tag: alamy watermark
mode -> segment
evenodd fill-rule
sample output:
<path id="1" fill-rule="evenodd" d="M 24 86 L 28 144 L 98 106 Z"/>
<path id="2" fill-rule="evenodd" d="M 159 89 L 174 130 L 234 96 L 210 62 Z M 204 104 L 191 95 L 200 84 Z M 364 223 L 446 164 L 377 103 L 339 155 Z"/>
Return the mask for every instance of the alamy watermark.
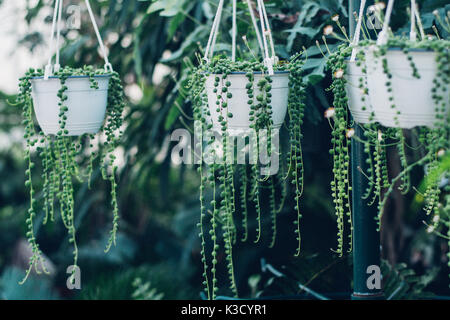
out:
<path id="1" fill-rule="evenodd" d="M 73 290 L 75 289 L 80 290 L 81 288 L 81 270 L 79 266 L 76 266 L 72 265 L 67 268 L 66 273 L 71 275 L 67 278 L 66 285 L 69 290 Z"/>
<path id="2" fill-rule="evenodd" d="M 221 130 L 204 130 L 201 121 L 195 121 L 194 126 L 194 138 L 187 129 L 176 129 L 171 135 L 171 142 L 179 142 L 172 150 L 171 157 L 174 164 L 192 164 L 201 165 L 203 162 L 209 165 L 214 164 L 259 164 L 261 175 L 274 175 L 278 173 L 280 160 L 280 147 L 279 138 L 280 130 L 277 128 L 256 130 L 250 129 L 241 129 L 232 131 L 225 135 L 221 133 Z"/>
<path id="3" fill-rule="evenodd" d="M 67 8 L 66 12 L 68 16 L 66 22 L 67 29 L 72 30 L 79 30 L 81 27 L 81 7 L 78 5 L 69 5 Z"/>
<path id="4" fill-rule="evenodd" d="M 366 274 L 370 275 L 367 279 L 366 284 L 368 289 L 371 290 L 376 290 L 374 289 L 380 290 L 381 288 L 381 271 L 379 266 L 377 265 L 371 265 L 367 267 Z"/>
<path id="5" fill-rule="evenodd" d="M 79 30 L 81 27 L 81 6 L 79 5 L 68 5 L 64 13 L 66 14 L 63 21 L 63 16 L 61 16 L 61 20 L 60 28 L 64 28 L 64 26 L 69 30 Z"/>
<path id="6" fill-rule="evenodd" d="M 375 5 L 371 6 L 367 9 L 367 28 L 370 30 L 377 30 L 382 29 L 382 23 L 377 15 L 377 9 Z"/>

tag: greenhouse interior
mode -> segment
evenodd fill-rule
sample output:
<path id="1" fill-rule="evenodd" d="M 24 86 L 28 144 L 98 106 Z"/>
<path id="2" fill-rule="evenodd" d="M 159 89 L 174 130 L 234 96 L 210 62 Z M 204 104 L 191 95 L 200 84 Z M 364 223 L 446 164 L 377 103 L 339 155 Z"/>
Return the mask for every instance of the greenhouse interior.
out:
<path id="1" fill-rule="evenodd" d="M 182 301 L 173 308 L 178 319 L 184 315 L 218 318 L 222 312 L 228 315 L 276 316 L 270 302 L 300 307 L 308 300 L 450 300 L 450 1 L 443 0 L 0 0 L 0 64 L 3 70 L 0 80 L 0 219 L 0 300 L 111 300 Z"/>

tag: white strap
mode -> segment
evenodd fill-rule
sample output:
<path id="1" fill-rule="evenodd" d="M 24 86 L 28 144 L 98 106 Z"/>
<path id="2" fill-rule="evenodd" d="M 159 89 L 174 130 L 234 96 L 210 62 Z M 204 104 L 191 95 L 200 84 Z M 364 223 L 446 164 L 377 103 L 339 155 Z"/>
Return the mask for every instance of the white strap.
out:
<path id="1" fill-rule="evenodd" d="M 215 31 L 212 42 L 210 52 L 210 56 L 212 59 L 213 53 L 214 55 L 215 47 L 219 31 L 219 28 L 222 15 L 223 9 L 223 4 L 222 7 L 219 13 L 217 22 L 215 26 Z"/>
<path id="2" fill-rule="evenodd" d="M 273 75 L 274 73 L 273 66 L 273 62 L 271 58 L 270 60 L 269 54 L 266 35 L 267 37 L 265 26 L 264 17 L 262 7 L 262 0 L 257 0 L 261 26 L 263 36 L 264 54 L 264 63 L 267 67 L 268 69 L 269 75 Z"/>
<path id="3" fill-rule="evenodd" d="M 389 0 L 386 11 L 385 18 L 382 30 L 379 34 L 378 37 L 377 41 L 377 45 L 383 45 L 387 43 L 388 39 L 389 25 L 394 3 L 394 0 Z"/>
<path id="4" fill-rule="evenodd" d="M 276 59 L 276 56 L 274 47 L 274 43 L 271 29 L 267 13 L 263 0 L 261 0 L 261 5 L 263 12 L 264 17 L 266 26 L 266 31 L 268 36 L 269 42 L 271 48 L 272 56 L 273 59 Z"/>
<path id="5" fill-rule="evenodd" d="M 48 62 L 45 67 L 44 78 L 46 80 L 54 73 L 52 72 L 57 72 L 60 68 L 60 57 L 59 46 L 61 30 L 61 21 L 63 4 L 63 0 L 55 0 L 55 5 L 53 17 L 51 39 L 50 37 L 49 56 Z M 90 5 L 89 0 L 85 0 L 88 12 L 95 31 L 96 35 L 105 63 L 104 67 L 106 72 L 112 72 L 113 70 L 112 66 L 109 62 L 106 49 L 104 45 L 100 34 Z M 54 50 L 56 53 L 56 61 L 53 69 L 51 64 Z M 54 42 L 55 35 L 56 30 L 56 46 Z"/>
<path id="6" fill-rule="evenodd" d="M 215 45 L 215 39 L 217 38 L 218 26 L 219 25 L 222 11 L 224 2 L 224 0 L 220 0 L 213 24 L 210 34 L 208 42 L 205 50 L 204 59 L 206 62 L 210 62 L 209 61 L 211 47 L 213 52 L 213 42 Z M 211 51 L 211 55 L 212 57 L 212 53 Z"/>
<path id="7" fill-rule="evenodd" d="M 252 20 L 253 25 L 256 31 L 256 35 L 262 52 L 264 63 L 268 68 L 269 74 L 273 75 L 273 65 L 277 63 L 278 59 L 275 53 L 274 43 L 265 6 L 262 0 L 257 0 L 258 8 L 261 24 L 262 35 L 261 37 L 253 11 L 250 0 L 246 0 Z M 204 56 L 204 60 L 208 63 L 213 55 L 218 33 L 224 4 L 224 0 L 220 0 L 216 14 L 205 51 Z M 236 57 L 236 49 L 237 27 L 236 18 L 237 20 L 237 0 L 233 0 L 233 13 L 232 20 L 233 18 L 232 37 L 232 60 L 235 61 Z M 271 47 L 272 57 L 269 54 L 267 39 L 269 39 L 269 43 Z"/>
<path id="8" fill-rule="evenodd" d="M 415 23 L 416 13 L 416 4 L 415 0 L 411 0 L 411 8 L 410 13 L 411 23 L 410 36 L 410 40 L 415 42 L 417 40 L 416 25 L 415 27 L 416 21 Z"/>
<path id="9" fill-rule="evenodd" d="M 103 57 L 105 61 L 105 66 L 104 64 L 105 71 L 109 71 L 112 72 L 113 70 L 112 66 L 109 62 L 107 54 L 107 52 L 104 45 L 94 16 L 90 5 L 89 0 L 85 0 L 85 1 L 88 11 L 90 17 L 96 34 L 99 45 L 103 54 Z"/>
<path id="10" fill-rule="evenodd" d="M 59 48 L 60 42 L 61 24 L 61 20 L 63 4 L 63 0 L 60 0 L 58 14 L 57 30 L 56 49 L 56 61 L 54 65 L 54 72 L 58 72 L 60 68 L 60 52 Z"/>
<path id="11" fill-rule="evenodd" d="M 260 49 L 261 54 L 264 54 L 264 49 L 261 36 L 253 10 L 251 3 L 251 0 L 247 0 L 247 3 L 250 14 L 252 21 L 256 34 L 258 42 Z"/>
<path id="12" fill-rule="evenodd" d="M 415 14 L 418 26 L 420 31 L 421 37 L 422 40 L 426 38 L 424 30 L 421 19 L 418 7 L 418 5 L 416 2 L 415 9 Z"/>
<path id="13" fill-rule="evenodd" d="M 358 45 L 360 38 L 362 24 L 364 7 L 365 9 L 366 0 L 361 0 L 360 8 L 359 13 L 357 24 L 355 31 L 354 37 L 352 43 L 353 48 L 350 60 L 350 62 L 354 62 L 356 58 L 357 50 L 356 46 Z"/>
<path id="14" fill-rule="evenodd" d="M 52 25 L 52 29 L 50 38 L 49 51 L 49 57 L 47 65 L 45 66 L 44 79 L 47 80 L 48 78 L 52 73 L 52 66 L 51 66 L 53 51 L 55 28 L 56 30 L 56 24 L 58 12 L 59 10 L 60 0 L 55 0 L 55 4 L 53 16 Z"/>
<path id="15" fill-rule="evenodd" d="M 233 0 L 233 4 L 232 23 L 232 61 L 235 62 L 236 60 L 236 46 L 237 28 L 237 20 L 236 22 L 237 16 L 237 1 L 235 0 Z"/>

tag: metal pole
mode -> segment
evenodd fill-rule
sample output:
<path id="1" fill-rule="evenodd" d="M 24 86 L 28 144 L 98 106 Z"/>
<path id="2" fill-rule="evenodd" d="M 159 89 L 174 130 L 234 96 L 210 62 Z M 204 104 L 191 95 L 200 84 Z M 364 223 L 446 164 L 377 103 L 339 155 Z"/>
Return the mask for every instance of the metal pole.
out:
<path id="1" fill-rule="evenodd" d="M 352 138 L 351 149 L 352 197 L 353 227 L 353 290 L 352 299 L 357 300 L 371 300 L 383 298 L 383 293 L 381 289 L 374 288 L 368 284 L 369 278 L 375 273 L 380 272 L 380 235 L 377 229 L 377 223 L 375 219 L 377 215 L 377 210 L 376 206 L 368 206 L 368 200 L 363 200 L 362 197 L 368 185 L 367 179 L 361 174 L 360 170 L 367 171 L 367 165 L 366 161 L 367 157 L 364 151 L 364 145 Z M 349 25 L 350 33 L 353 37 L 355 26 L 353 12 L 359 10 L 360 4 L 360 0 L 349 0 Z M 357 125 L 355 125 L 355 136 L 364 141 L 363 130 Z"/>
<path id="2" fill-rule="evenodd" d="M 352 139 L 352 151 L 352 194 L 353 216 L 353 277 L 354 279 L 352 299 L 378 299 L 383 296 L 381 288 L 379 289 L 373 288 L 367 283 L 370 277 L 377 272 L 380 276 L 380 235 L 377 229 L 377 223 L 375 219 L 377 215 L 377 209 L 375 205 L 368 206 L 369 199 L 363 201 L 362 197 L 368 185 L 367 178 L 361 174 L 360 169 L 367 170 L 366 157 L 363 144 Z M 355 125 L 355 135 L 364 140 L 363 130 L 357 125 Z"/>

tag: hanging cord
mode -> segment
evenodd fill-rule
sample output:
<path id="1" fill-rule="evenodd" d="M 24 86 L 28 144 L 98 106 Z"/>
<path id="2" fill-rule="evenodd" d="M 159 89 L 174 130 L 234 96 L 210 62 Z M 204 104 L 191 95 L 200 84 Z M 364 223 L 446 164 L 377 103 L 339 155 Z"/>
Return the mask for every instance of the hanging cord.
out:
<path id="1" fill-rule="evenodd" d="M 383 45 L 387 43 L 389 34 L 388 36 L 390 18 L 391 16 L 394 3 L 394 0 L 389 0 L 386 11 L 385 18 L 382 30 L 379 34 L 378 37 L 377 41 L 377 45 Z"/>
<path id="2" fill-rule="evenodd" d="M 113 68 L 108 59 L 107 52 L 102 40 L 95 18 L 90 5 L 89 0 L 85 0 L 89 15 L 91 19 L 97 38 L 100 47 L 105 61 L 105 66 L 104 64 L 105 71 L 109 72 L 107 71 L 113 72 Z"/>
<path id="3" fill-rule="evenodd" d="M 269 75 L 273 75 L 274 73 L 273 66 L 273 62 L 271 58 L 269 57 L 269 53 L 268 49 L 267 40 L 266 36 L 267 36 L 265 27 L 263 11 L 262 10 L 261 0 L 257 0 L 258 4 L 258 7 L 260 18 L 261 27 L 263 36 L 264 52 L 264 62 L 266 66 L 268 69 Z"/>
<path id="4" fill-rule="evenodd" d="M 261 37 L 253 11 L 250 0 L 247 0 L 247 2 L 250 13 L 262 54 L 264 63 L 267 67 L 270 75 L 274 75 L 273 66 L 274 64 L 278 63 L 278 58 L 275 53 L 271 31 L 266 11 L 262 0 L 257 0 L 259 14 L 261 18 L 260 20 L 261 24 L 262 35 Z M 204 61 L 208 64 L 213 55 L 218 33 L 223 10 L 224 0 L 220 0 L 206 48 L 204 55 Z M 233 22 L 232 33 L 232 61 L 235 61 L 236 55 L 237 21 L 237 0 L 233 0 L 233 14 L 232 18 Z M 272 57 L 270 57 L 267 39 L 269 39 L 272 51 Z"/>
<path id="5" fill-rule="evenodd" d="M 415 23 L 416 13 L 416 4 L 415 0 L 411 0 L 411 8 L 410 13 L 411 23 L 410 36 L 410 40 L 415 42 L 417 40 L 416 25 L 415 27 L 416 21 Z"/>
<path id="6" fill-rule="evenodd" d="M 50 40 L 49 49 L 49 57 L 47 65 L 45 66 L 44 79 L 47 80 L 48 78 L 52 73 L 52 64 L 51 66 L 52 58 L 54 41 L 54 37 L 56 28 L 56 24 L 58 12 L 59 10 L 60 0 L 55 0 L 55 4 L 52 23 L 52 28 Z"/>
<path id="7" fill-rule="evenodd" d="M 237 21 L 236 23 L 237 15 L 237 1 L 235 0 L 233 0 L 233 7 L 232 26 L 232 61 L 235 62 L 236 60 L 236 46 L 237 28 Z"/>
<path id="8" fill-rule="evenodd" d="M 57 30 L 56 49 L 56 62 L 55 62 L 53 71 L 56 72 L 58 72 L 60 68 L 60 52 L 59 48 L 60 42 L 61 24 L 61 20 L 63 4 L 63 0 L 60 0 L 58 14 Z"/>
<path id="9" fill-rule="evenodd" d="M 219 31 L 220 22 L 222 17 L 223 8 L 223 4 L 222 7 L 219 13 L 218 19 L 215 28 L 215 32 L 212 43 L 211 48 L 210 56 L 212 59 L 214 52 L 216 43 Z"/>
<path id="10" fill-rule="evenodd" d="M 262 40 L 257 23 L 256 18 L 254 14 L 253 9 L 251 4 L 251 0 L 247 0 L 247 3 L 251 18 L 256 34 L 256 35 L 260 49 L 261 54 L 264 54 L 264 52 Z"/>
<path id="11" fill-rule="evenodd" d="M 55 3 L 52 26 L 52 32 L 50 40 L 49 53 L 49 57 L 47 65 L 45 67 L 44 80 L 48 80 L 48 79 L 52 74 L 60 69 L 60 55 L 59 48 L 61 29 L 61 21 L 63 4 L 63 0 L 56 0 Z M 103 55 L 105 62 L 104 68 L 106 72 L 113 72 L 113 68 L 108 59 L 107 52 L 98 29 L 89 1 L 90 0 L 85 0 L 88 12 L 95 31 L 98 42 Z M 53 69 L 51 64 L 53 56 L 53 51 L 56 51 L 56 60 Z M 56 32 L 56 46 L 55 43 L 55 30 Z"/>
<path id="12" fill-rule="evenodd" d="M 264 17 L 266 26 L 266 30 L 269 41 L 269 42 L 271 49 L 273 62 L 274 64 L 278 64 L 278 58 L 275 53 L 274 43 L 273 39 L 272 32 L 269 21 L 265 5 L 264 4 L 263 0 L 261 0 L 261 5 L 263 12 Z"/>
<path id="13" fill-rule="evenodd" d="M 418 5 L 416 2 L 415 9 L 415 14 L 417 22 L 421 36 L 421 39 L 424 40 L 426 38 L 422 22 L 419 11 Z"/>
<path id="14" fill-rule="evenodd" d="M 215 42 L 217 37 L 218 27 L 220 22 L 222 10 L 223 8 L 224 0 L 220 0 L 213 24 L 210 34 L 206 49 L 205 50 L 204 60 L 208 63 L 209 63 L 209 57 L 212 56 L 214 49 Z M 211 56 L 210 53 L 210 49 L 211 51 Z"/>
<path id="15" fill-rule="evenodd" d="M 353 48 L 350 60 L 350 62 L 354 62 L 356 58 L 357 50 L 356 46 L 358 45 L 360 38 L 361 29 L 363 17 L 363 12 L 365 7 L 366 1 L 367 0 L 361 0 L 360 9 L 357 24 L 355 31 L 354 37 L 352 43 Z"/>

